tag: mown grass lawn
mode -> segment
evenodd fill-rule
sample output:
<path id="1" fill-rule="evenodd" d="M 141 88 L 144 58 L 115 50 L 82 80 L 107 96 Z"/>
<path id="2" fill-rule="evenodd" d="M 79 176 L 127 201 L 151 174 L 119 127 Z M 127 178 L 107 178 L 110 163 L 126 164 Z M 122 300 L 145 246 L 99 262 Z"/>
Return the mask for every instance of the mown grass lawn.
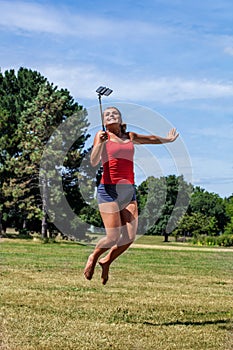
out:
<path id="1" fill-rule="evenodd" d="M 109 283 L 105 286 L 101 286 L 99 266 L 97 268 L 92 281 L 86 281 L 83 276 L 83 267 L 92 248 L 78 245 L 74 243 L 62 243 L 44 244 L 20 240 L 7 240 L 0 243 L 1 265 L 0 271 L 1 281 L 0 290 L 1 294 L 0 301 L 0 350 L 11 350 L 64 350 L 68 349 L 87 350 L 104 349 L 137 350 L 229 350 L 233 349 L 233 292 L 232 288 L 233 276 L 233 252 L 205 251 L 188 251 L 132 248 L 113 263 Z"/>

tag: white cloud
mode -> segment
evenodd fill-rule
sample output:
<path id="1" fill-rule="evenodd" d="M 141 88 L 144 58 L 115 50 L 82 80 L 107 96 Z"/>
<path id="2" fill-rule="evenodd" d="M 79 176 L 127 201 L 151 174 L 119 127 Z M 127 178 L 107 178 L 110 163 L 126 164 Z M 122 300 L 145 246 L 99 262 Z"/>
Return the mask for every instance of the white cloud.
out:
<path id="1" fill-rule="evenodd" d="M 194 128 L 192 128 L 189 132 L 197 137 L 203 136 L 206 137 L 215 137 L 219 140 L 221 138 L 228 140 L 228 139 L 232 141 L 233 143 L 233 121 L 232 123 L 223 125 L 219 125 L 218 127 L 214 126 L 210 127 Z"/>
<path id="2" fill-rule="evenodd" d="M 40 72 L 49 79 L 48 80 L 61 88 L 66 88 L 70 91 L 72 95 L 76 97 L 81 98 L 91 99 L 93 93 L 98 86 L 98 85 L 102 85 L 102 81 L 106 81 L 107 76 L 98 70 L 95 66 L 86 64 L 77 64 L 77 66 L 70 67 L 58 66 L 49 66 L 41 67 Z"/>
<path id="3" fill-rule="evenodd" d="M 233 46 L 227 46 L 226 48 L 225 46 L 224 52 L 229 55 L 232 56 L 233 56 Z"/>
<path id="4" fill-rule="evenodd" d="M 161 77 L 163 78 L 147 79 L 128 83 L 128 82 L 119 83 L 118 91 L 127 93 L 127 98 L 132 98 L 148 100 L 157 100 L 161 102 L 167 102 L 197 99 L 216 98 L 233 96 L 233 86 L 231 85 L 216 82 L 212 82 L 203 80 L 186 80 L 181 78 L 171 77 Z"/>
<path id="5" fill-rule="evenodd" d="M 0 26 L 5 27 L 9 30 L 19 30 L 29 32 L 47 33 L 61 35 L 71 35 L 84 38 L 109 37 L 113 39 L 117 37 L 128 38 L 137 38 L 137 36 L 150 36 L 160 32 L 166 32 L 166 30 L 147 23 L 143 21 L 115 19 L 112 18 L 106 19 L 102 17 L 94 16 L 89 13 L 76 14 L 67 7 L 63 5 L 59 7 L 52 6 L 48 4 L 44 5 L 22 1 L 8 1 L 2 0 L 0 3 L 1 12 L 0 21 Z"/>
<path id="6" fill-rule="evenodd" d="M 225 84 L 221 82 L 213 82 L 202 80 L 186 80 L 181 78 L 163 77 L 151 79 L 138 77 L 137 79 L 129 77 L 126 79 L 118 75 L 109 74 L 93 65 L 81 64 L 77 64 L 77 66 L 47 66 L 41 67 L 40 72 L 49 78 L 49 80 L 62 87 L 68 88 L 75 97 L 90 99 L 93 91 L 99 85 L 105 84 L 114 89 L 114 98 L 119 99 L 124 101 L 127 96 L 127 100 L 145 101 L 146 102 L 150 101 L 169 102 L 189 100 L 200 99 L 212 99 L 227 97 L 233 97 L 233 86 L 229 84 Z"/>
<path id="7" fill-rule="evenodd" d="M 67 27 L 60 17 L 59 13 L 54 8 L 51 12 L 49 6 L 46 8 L 38 4 L 26 2 L 14 1 L 11 2 L 7 1 L 0 1 L 1 12 L 0 21 L 0 25 L 9 29 L 13 30 L 17 29 L 18 30 L 46 32 L 57 34 L 61 33 L 67 30 Z"/>

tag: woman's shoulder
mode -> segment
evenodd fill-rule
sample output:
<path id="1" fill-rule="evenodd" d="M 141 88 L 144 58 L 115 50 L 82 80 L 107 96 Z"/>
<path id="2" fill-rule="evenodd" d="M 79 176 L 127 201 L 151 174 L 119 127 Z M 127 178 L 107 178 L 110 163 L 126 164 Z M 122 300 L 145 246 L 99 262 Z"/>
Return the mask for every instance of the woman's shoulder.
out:
<path id="1" fill-rule="evenodd" d="M 132 135 L 131 134 L 133 133 L 129 132 L 124 132 L 122 136 L 124 137 L 121 137 L 125 140 L 129 140 L 132 141 Z"/>
<path id="2" fill-rule="evenodd" d="M 132 142 L 134 140 L 137 134 L 134 132 L 129 131 L 128 133 L 127 131 L 128 137 Z"/>

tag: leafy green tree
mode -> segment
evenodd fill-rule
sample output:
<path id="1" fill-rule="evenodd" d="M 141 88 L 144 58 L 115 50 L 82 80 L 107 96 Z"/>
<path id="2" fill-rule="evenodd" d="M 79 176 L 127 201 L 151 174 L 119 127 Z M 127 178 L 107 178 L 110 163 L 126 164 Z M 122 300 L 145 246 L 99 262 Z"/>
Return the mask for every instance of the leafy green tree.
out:
<path id="1" fill-rule="evenodd" d="M 192 189 L 193 186 L 184 181 L 183 176 L 170 175 L 166 177 L 162 177 L 158 179 L 151 177 L 138 186 L 137 193 L 138 191 L 139 211 L 140 214 L 139 219 L 139 232 L 148 234 L 149 235 L 164 235 L 164 241 L 167 242 L 169 234 L 168 230 L 171 227 L 175 228 L 179 219 L 184 213 L 186 211 Z"/>
<path id="2" fill-rule="evenodd" d="M 81 209 L 80 214 L 81 220 L 82 218 L 84 222 L 88 222 L 89 224 L 94 226 L 97 227 L 103 227 L 103 223 L 101 218 L 99 210 L 95 208 L 94 204 L 92 205 L 85 206 Z"/>
<path id="3" fill-rule="evenodd" d="M 224 234 L 231 235 L 233 235 L 233 218 L 231 218 L 231 221 L 227 223 L 224 229 Z"/>
<path id="4" fill-rule="evenodd" d="M 225 226 L 229 221 L 229 217 L 226 212 L 226 206 L 224 200 L 217 194 L 208 192 L 203 189 L 199 187 L 195 187 L 195 188 L 190 200 L 190 204 L 188 210 L 188 214 L 200 213 L 209 217 L 213 217 L 216 219 L 219 232 L 223 232 Z"/>
<path id="5" fill-rule="evenodd" d="M 154 234 L 155 226 L 154 224 L 157 222 L 161 215 L 162 209 L 165 202 L 166 196 L 166 182 L 164 178 L 157 178 L 150 176 L 138 186 L 137 191 L 137 195 L 139 211 L 139 216 L 138 231 L 140 235 L 144 233 L 149 234 Z"/>
<path id="6" fill-rule="evenodd" d="M 83 161 L 81 166 L 77 175 L 80 190 L 83 199 L 85 203 L 82 208 L 80 212 L 80 216 L 83 221 L 92 225 L 96 227 L 103 227 L 103 223 L 101 217 L 98 207 L 96 196 L 97 184 L 101 177 L 100 173 L 100 169 L 99 165 L 95 167 L 90 165 L 90 159 L 91 149 L 89 149 L 84 155 Z"/>
<path id="7" fill-rule="evenodd" d="M 230 220 L 226 225 L 224 229 L 224 234 L 233 235 L 233 195 L 225 199 L 226 213 L 230 219 Z"/>
<path id="8" fill-rule="evenodd" d="M 216 235 L 218 232 L 217 220 L 213 217 L 209 217 L 199 212 L 197 212 L 190 215 L 186 214 L 181 218 L 179 222 L 178 227 L 174 230 L 173 234 L 177 239 L 179 236 L 188 237 L 197 237 L 200 235 Z"/>
<path id="9" fill-rule="evenodd" d="M 5 148 L 8 142 L 7 125 L 8 117 L 8 113 L 4 109 L 0 108 L 0 233 L 1 235 L 4 230 L 4 222 L 3 217 L 6 210 L 5 203 L 6 199 L 3 193 L 2 188 L 5 176 L 6 177 L 7 177 L 7 173 L 4 167 L 4 162 L 6 157 L 6 153 Z"/>
<path id="10" fill-rule="evenodd" d="M 225 198 L 224 203 L 225 203 L 226 213 L 230 218 L 233 217 L 233 195 L 229 196 L 231 197 Z"/>

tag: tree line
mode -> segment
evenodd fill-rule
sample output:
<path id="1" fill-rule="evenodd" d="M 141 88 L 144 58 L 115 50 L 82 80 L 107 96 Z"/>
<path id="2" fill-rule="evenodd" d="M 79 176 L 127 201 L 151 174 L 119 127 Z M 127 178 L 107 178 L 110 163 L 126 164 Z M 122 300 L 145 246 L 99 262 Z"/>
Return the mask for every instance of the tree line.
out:
<path id="1" fill-rule="evenodd" d="M 77 231 L 81 232 L 82 222 L 101 227 L 102 223 L 99 213 L 94 202 L 93 187 L 96 180 L 96 169 L 91 169 L 83 160 L 88 157 L 88 151 L 84 146 L 89 136 L 88 131 L 88 115 L 86 109 L 75 102 L 68 89 L 59 89 L 50 82 L 38 72 L 22 67 L 16 72 L 12 69 L 0 74 L 0 231 L 4 232 L 7 227 L 13 227 L 21 233 L 40 232 L 43 238 L 59 234 L 59 228 L 53 224 L 53 216 L 56 215 L 56 222 L 65 220 L 65 214 L 61 202 L 61 195 L 58 184 L 53 180 L 58 173 L 62 178 L 63 191 L 70 206 L 76 215 L 81 221 L 74 218 L 67 223 L 65 231 L 60 234 L 70 236 Z M 187 183 L 182 176 L 171 175 L 159 178 L 149 177 L 136 188 L 139 207 L 139 232 L 151 235 L 163 235 L 167 242 L 169 234 L 175 235 L 177 239 L 191 237 L 199 241 L 211 237 L 207 244 L 216 243 L 216 237 L 222 237 L 223 244 L 230 244 L 233 233 L 233 196 L 223 199 L 218 195 Z M 46 146 L 58 127 L 68 121 L 72 121 L 68 134 L 61 141 L 61 145 L 68 148 L 62 167 L 46 168 L 41 182 L 41 158 Z M 59 147 L 50 151 L 47 161 L 56 163 L 60 152 Z M 78 136 L 70 146 L 69 139 L 75 132 L 75 128 L 79 130 Z M 48 213 L 49 200 L 56 208 L 56 213 Z M 91 192 L 89 204 L 83 197 L 83 192 Z M 77 237 L 84 239 L 88 238 L 84 228 L 82 234 Z M 80 191 L 80 184 L 85 177 L 85 186 Z M 73 116 L 75 116 L 75 125 L 72 125 Z M 179 202 L 176 201 L 179 194 Z"/>
<path id="2" fill-rule="evenodd" d="M 233 245 L 233 195 L 227 198 L 222 198 L 217 194 L 209 192 L 198 186 L 194 186 L 185 182 L 182 176 L 177 177 L 173 174 L 164 178 L 157 178 L 148 179 L 138 186 L 139 198 L 139 210 L 141 210 L 146 200 L 150 202 L 148 210 L 142 213 L 142 225 L 144 226 L 147 221 L 151 222 L 151 215 L 156 218 L 156 222 L 148 227 L 146 234 L 159 235 L 164 235 L 166 241 L 168 241 L 167 227 L 169 220 L 174 222 L 172 233 L 178 240 L 186 240 L 191 239 L 194 243 L 218 245 Z M 161 197 L 160 193 L 162 187 L 166 187 L 166 199 L 160 206 Z M 181 193 L 181 199 L 180 203 L 176 204 L 177 192 Z M 152 181 L 152 185 L 148 186 L 148 180 Z M 139 229 L 140 227 L 140 218 L 139 220 Z M 158 217 L 158 210 L 160 213 Z"/>

